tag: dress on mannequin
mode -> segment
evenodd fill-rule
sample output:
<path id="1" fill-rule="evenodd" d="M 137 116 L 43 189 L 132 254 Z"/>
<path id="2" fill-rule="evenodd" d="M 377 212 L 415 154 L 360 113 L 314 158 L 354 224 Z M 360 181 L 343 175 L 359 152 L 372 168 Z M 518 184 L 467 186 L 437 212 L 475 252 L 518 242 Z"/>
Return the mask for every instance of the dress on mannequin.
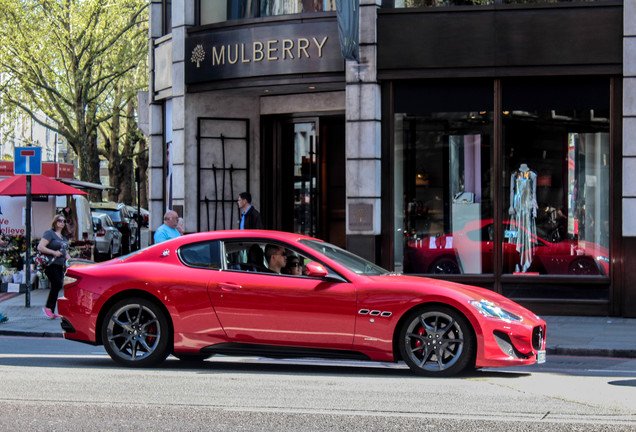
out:
<path id="1" fill-rule="evenodd" d="M 526 163 L 522 163 L 519 168 L 511 176 L 510 206 L 509 210 L 509 214 L 514 217 L 515 226 L 517 234 L 515 240 L 517 253 L 518 251 L 520 255 L 520 261 L 517 270 L 525 273 L 531 265 L 533 256 L 532 244 L 533 239 L 536 235 L 536 226 L 535 219 L 537 215 L 536 186 L 537 175 L 534 171 L 530 170 Z"/>

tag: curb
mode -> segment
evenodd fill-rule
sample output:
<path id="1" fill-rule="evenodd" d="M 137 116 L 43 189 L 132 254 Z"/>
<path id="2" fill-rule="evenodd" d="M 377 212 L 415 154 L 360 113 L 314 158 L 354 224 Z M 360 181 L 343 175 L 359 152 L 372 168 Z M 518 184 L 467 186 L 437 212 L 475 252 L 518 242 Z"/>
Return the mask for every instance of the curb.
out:
<path id="1" fill-rule="evenodd" d="M 555 347 L 548 347 L 545 354 L 552 355 L 586 357 L 606 357 L 629 358 L 636 358 L 636 350 L 632 349 L 622 349 L 600 348 L 591 348 L 571 347 L 557 346 Z"/>
<path id="2" fill-rule="evenodd" d="M 63 338 L 63 333 L 61 332 L 57 333 L 51 332 L 24 331 L 18 330 L 0 330 L 0 336 L 19 336 L 26 337 L 43 338 L 41 337 L 48 338 Z"/>

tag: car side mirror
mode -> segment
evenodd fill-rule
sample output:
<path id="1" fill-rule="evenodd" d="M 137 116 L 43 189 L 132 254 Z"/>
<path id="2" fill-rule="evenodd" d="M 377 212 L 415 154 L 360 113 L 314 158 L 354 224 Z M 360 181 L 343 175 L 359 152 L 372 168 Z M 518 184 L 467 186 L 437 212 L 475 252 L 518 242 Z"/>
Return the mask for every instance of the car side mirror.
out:
<path id="1" fill-rule="evenodd" d="M 323 278 L 327 276 L 328 272 L 326 268 L 321 264 L 316 262 L 311 262 L 306 265 L 306 274 L 307 276 Z"/>

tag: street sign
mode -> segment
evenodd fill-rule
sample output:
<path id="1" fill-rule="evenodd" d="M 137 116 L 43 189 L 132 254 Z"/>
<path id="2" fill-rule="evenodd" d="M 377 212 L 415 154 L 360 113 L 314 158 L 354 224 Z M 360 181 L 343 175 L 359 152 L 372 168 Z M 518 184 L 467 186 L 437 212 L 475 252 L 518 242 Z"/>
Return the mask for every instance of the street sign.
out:
<path id="1" fill-rule="evenodd" d="M 21 147 L 23 148 L 16 147 L 14 154 L 14 175 L 41 175 L 42 171 L 42 152 L 40 147 Z"/>

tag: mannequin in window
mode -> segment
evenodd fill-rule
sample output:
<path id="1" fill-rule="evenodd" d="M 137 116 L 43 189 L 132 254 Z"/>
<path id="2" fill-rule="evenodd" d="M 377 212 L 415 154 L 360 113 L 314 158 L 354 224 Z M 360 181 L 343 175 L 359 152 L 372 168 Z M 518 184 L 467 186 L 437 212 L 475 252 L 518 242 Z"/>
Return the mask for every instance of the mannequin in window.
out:
<path id="1" fill-rule="evenodd" d="M 516 249 L 520 255 L 520 262 L 517 271 L 526 272 L 531 264 L 533 256 L 532 244 L 534 235 L 536 237 L 536 226 L 535 219 L 537 215 L 536 186 L 537 175 L 534 171 L 530 170 L 526 163 L 522 163 L 517 171 L 512 173 L 511 177 L 510 192 L 510 203 L 509 214 L 514 217 L 513 219 L 516 225 L 517 235 L 515 240 L 516 244 Z"/>

